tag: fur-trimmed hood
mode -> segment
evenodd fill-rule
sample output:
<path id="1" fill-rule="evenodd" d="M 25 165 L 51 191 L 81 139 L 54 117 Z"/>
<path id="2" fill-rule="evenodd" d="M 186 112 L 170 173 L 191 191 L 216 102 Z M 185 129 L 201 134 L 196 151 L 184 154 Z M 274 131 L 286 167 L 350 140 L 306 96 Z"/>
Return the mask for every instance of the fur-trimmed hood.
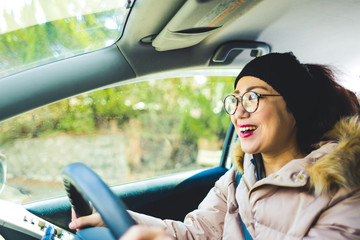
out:
<path id="1" fill-rule="evenodd" d="M 326 138 L 338 143 L 335 149 L 331 152 L 309 164 L 306 168 L 309 174 L 308 186 L 317 194 L 325 193 L 327 194 L 331 194 L 341 188 L 351 190 L 360 186 L 360 123 L 358 117 L 346 117 L 335 124 L 334 128 L 325 134 Z M 233 152 L 233 162 L 240 172 L 243 172 L 244 153 L 240 146 L 240 142 L 237 142 L 234 147 Z"/>

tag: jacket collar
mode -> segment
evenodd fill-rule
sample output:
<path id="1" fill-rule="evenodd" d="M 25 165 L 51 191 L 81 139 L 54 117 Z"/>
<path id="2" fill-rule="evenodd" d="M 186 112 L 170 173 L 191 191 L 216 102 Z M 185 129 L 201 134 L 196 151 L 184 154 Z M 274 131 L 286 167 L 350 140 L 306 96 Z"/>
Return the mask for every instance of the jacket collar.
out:
<path id="1" fill-rule="evenodd" d="M 341 120 L 325 135 L 327 139 L 331 139 L 333 143 L 322 144 L 318 149 L 312 152 L 303 159 L 295 159 L 287 164 L 275 174 L 273 174 L 267 178 L 262 180 L 255 185 L 270 183 L 281 185 L 285 182 L 287 186 L 291 185 L 296 186 L 308 186 L 316 195 L 323 194 L 333 194 L 340 188 L 351 190 L 360 186 L 360 124 L 357 117 L 348 117 Z M 240 172 L 243 173 L 245 167 L 246 171 L 244 177 L 248 174 L 249 160 L 244 160 L 245 155 L 240 146 L 240 142 L 237 142 L 234 147 L 233 154 L 233 162 Z M 256 183 L 249 183 L 252 185 Z"/>

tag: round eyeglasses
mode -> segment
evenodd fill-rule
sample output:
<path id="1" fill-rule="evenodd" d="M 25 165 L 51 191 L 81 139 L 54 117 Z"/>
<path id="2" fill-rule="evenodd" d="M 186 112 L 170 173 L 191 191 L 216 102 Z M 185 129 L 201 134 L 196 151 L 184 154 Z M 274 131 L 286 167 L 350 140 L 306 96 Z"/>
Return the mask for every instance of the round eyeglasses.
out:
<path id="1" fill-rule="evenodd" d="M 280 96 L 282 95 L 264 94 L 260 94 L 255 92 L 249 91 L 250 92 L 246 92 L 241 96 L 240 100 L 238 96 L 234 95 L 227 95 L 223 101 L 224 105 L 224 108 L 227 114 L 231 115 L 235 114 L 236 111 L 240 101 L 244 110 L 248 113 L 252 113 L 256 111 L 258 107 L 259 103 L 259 98 L 261 98 L 269 96 Z"/>

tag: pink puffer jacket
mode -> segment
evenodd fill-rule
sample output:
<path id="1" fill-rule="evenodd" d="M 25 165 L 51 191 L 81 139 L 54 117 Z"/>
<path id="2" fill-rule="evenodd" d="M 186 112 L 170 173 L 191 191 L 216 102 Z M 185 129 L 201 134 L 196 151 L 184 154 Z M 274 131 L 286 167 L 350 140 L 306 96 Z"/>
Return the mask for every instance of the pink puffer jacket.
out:
<path id="1" fill-rule="evenodd" d="M 143 224 L 162 226 L 172 235 L 178 239 L 244 239 L 240 217 L 254 239 L 360 239 L 360 125 L 354 118 L 341 120 L 329 134 L 339 142 L 325 144 L 302 159 L 292 160 L 277 172 L 257 182 L 254 175 L 254 166 L 247 157 L 244 158 L 239 146 L 235 147 L 235 163 L 239 167 L 230 169 L 226 174 L 219 179 L 196 210 L 188 214 L 183 222 L 168 220 L 163 220 L 136 213 L 130 213 L 138 223 Z M 236 175 L 238 170 L 242 172 L 244 168 L 243 176 L 239 184 L 236 183 Z"/>

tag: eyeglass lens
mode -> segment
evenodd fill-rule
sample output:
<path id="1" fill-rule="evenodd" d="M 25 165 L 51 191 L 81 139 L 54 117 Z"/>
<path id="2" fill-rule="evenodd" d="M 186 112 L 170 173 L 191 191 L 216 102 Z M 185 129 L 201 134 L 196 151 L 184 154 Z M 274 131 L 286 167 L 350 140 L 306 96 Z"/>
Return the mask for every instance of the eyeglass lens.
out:
<path id="1" fill-rule="evenodd" d="M 254 112 L 257 108 L 258 102 L 258 95 L 256 93 L 252 92 L 246 92 L 242 97 L 242 105 L 245 110 L 246 111 L 250 113 Z"/>
<path id="2" fill-rule="evenodd" d="M 258 96 L 256 93 L 252 92 L 246 92 L 246 93 L 242 95 L 241 102 L 241 104 L 246 112 L 252 113 L 252 112 L 256 111 L 258 104 Z M 236 97 L 234 95 L 230 95 L 226 97 L 224 101 L 224 107 L 226 112 L 231 115 L 235 113 L 236 110 L 238 105 L 238 101 Z"/>
<path id="3" fill-rule="evenodd" d="M 238 101 L 235 96 L 231 95 L 230 95 L 226 97 L 224 101 L 224 107 L 226 112 L 231 115 L 235 113 L 238 103 Z"/>

